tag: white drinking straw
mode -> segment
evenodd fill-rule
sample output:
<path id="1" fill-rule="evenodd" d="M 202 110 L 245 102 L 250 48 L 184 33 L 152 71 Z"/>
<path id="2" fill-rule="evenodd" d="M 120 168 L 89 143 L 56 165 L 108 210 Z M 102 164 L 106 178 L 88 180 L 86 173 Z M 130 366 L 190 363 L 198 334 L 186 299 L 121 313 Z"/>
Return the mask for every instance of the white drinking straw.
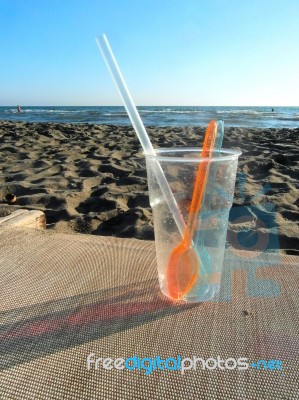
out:
<path id="1" fill-rule="evenodd" d="M 101 35 L 102 36 L 95 38 L 98 46 L 120 94 L 129 117 L 132 123 L 136 133 L 139 139 L 145 154 L 155 156 L 156 153 L 151 143 L 136 107 L 133 101 L 126 84 L 105 34 Z M 165 176 L 158 159 L 154 164 L 154 169 L 153 171 L 155 175 L 164 197 L 172 214 L 182 238 L 185 230 L 185 222 L 180 212 L 176 201 Z"/>

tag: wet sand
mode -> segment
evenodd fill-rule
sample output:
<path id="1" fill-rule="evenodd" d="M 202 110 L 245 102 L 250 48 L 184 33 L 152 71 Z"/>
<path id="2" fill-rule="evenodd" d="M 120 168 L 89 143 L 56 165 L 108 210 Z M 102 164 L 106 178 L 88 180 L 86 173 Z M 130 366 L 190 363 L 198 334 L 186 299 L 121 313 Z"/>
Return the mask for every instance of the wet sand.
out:
<path id="1" fill-rule="evenodd" d="M 138 140 L 132 128 L 108 125 L 41 123 L 32 123 L 0 121 L 0 216 L 6 216 L 14 210 L 22 208 L 45 211 L 48 229 L 64 232 L 135 238 L 149 240 L 154 240 L 152 214 L 149 203 L 144 156 Z M 224 148 L 241 149 L 234 202 L 231 212 L 227 243 L 238 248 L 266 251 L 275 251 L 279 249 L 286 253 L 299 255 L 298 224 L 299 192 L 298 188 L 299 166 L 299 129 L 275 129 L 225 128 Z M 204 134 L 204 128 L 163 128 L 149 127 L 148 131 L 155 147 L 190 146 L 199 146 Z M 10 205 L 2 201 L 2 197 L 9 192 L 17 196 L 16 204 Z"/>

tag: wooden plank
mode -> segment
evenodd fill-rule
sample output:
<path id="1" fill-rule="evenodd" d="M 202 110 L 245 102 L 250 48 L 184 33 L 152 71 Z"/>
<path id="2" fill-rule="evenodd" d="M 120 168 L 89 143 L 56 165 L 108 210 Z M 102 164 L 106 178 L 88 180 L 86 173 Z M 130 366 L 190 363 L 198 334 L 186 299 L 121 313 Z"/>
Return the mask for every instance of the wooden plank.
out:
<path id="1" fill-rule="evenodd" d="M 32 210 L 20 209 L 15 211 L 9 215 L 5 217 L 0 218 L 0 228 L 9 227 L 25 227 L 41 229 L 46 229 L 46 220 L 45 215 L 42 211 L 36 210 Z"/>

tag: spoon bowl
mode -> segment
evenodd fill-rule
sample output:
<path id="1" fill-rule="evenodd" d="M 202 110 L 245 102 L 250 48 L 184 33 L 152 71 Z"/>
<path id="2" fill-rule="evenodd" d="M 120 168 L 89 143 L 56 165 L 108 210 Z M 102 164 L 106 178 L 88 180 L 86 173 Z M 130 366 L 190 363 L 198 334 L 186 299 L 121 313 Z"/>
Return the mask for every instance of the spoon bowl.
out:
<path id="1" fill-rule="evenodd" d="M 193 286 L 196 281 L 197 281 L 200 268 L 199 262 L 199 258 L 197 253 L 193 247 L 188 248 L 186 244 L 182 241 L 172 252 L 169 259 L 166 275 L 168 286 L 168 292 L 170 297 L 177 300 L 183 297 Z"/>

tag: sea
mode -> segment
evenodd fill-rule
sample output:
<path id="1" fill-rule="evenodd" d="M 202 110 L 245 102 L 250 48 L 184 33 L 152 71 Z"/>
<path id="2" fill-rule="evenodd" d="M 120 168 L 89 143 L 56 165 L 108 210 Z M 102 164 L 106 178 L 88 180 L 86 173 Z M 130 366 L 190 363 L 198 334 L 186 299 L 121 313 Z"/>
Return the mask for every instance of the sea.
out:
<path id="1" fill-rule="evenodd" d="M 299 107 L 242 107 L 232 106 L 228 107 L 222 106 L 217 107 L 187 106 L 141 106 L 137 108 L 145 126 L 156 126 L 160 127 L 165 126 L 177 127 L 184 126 L 206 126 L 210 120 L 214 119 L 218 120 L 223 119 L 225 126 L 238 127 L 269 128 L 299 128 Z M 21 106 L 21 110 L 19 113 L 16 106 L 0 106 L 0 120 L 35 122 L 78 123 L 102 124 L 117 125 L 132 125 L 124 107 L 120 106 Z"/>

